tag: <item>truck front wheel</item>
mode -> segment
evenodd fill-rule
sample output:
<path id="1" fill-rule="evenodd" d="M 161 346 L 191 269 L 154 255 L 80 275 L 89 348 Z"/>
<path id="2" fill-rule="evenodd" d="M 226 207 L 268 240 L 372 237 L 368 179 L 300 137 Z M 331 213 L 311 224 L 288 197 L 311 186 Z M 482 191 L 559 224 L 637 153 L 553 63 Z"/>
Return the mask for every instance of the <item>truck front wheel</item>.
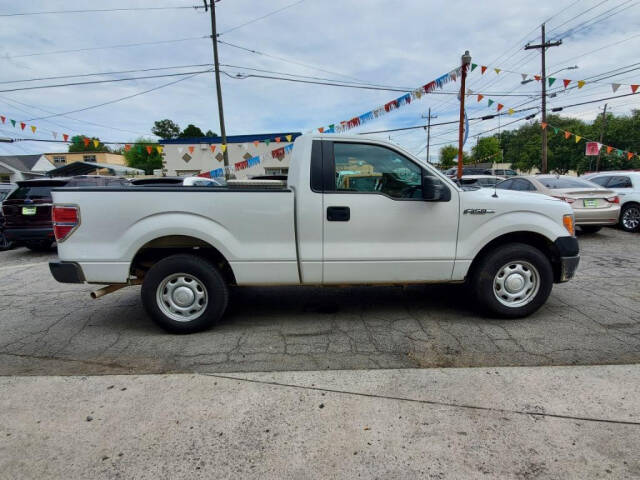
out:
<path id="1" fill-rule="evenodd" d="M 221 318 L 226 309 L 228 301 L 228 288 L 222 276 L 215 265 L 203 258 L 188 254 L 176 254 L 161 260 L 152 266 L 144 278 L 141 294 L 144 307 L 156 324 L 173 333 L 192 333 L 208 329 Z"/>
<path id="2" fill-rule="evenodd" d="M 494 250 L 485 255 L 474 268 L 471 277 L 470 282 L 478 302 L 488 313 L 505 318 L 518 318 L 528 316 L 537 310 L 544 304 L 551 292 L 553 284 L 553 271 L 550 261 L 545 254 L 536 248 L 522 243 L 513 243 L 499 246 Z"/>

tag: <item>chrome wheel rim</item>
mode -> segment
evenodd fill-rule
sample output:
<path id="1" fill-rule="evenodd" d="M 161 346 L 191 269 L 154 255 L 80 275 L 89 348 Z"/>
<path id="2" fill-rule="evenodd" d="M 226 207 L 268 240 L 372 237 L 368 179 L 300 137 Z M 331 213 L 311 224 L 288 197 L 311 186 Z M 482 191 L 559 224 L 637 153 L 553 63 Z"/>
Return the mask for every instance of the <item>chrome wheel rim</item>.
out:
<path id="1" fill-rule="evenodd" d="M 537 269 L 533 265 L 528 262 L 522 261 L 514 261 L 506 264 L 498 270 L 494 278 L 493 287 L 494 294 L 497 300 L 502 304 L 511 308 L 516 308 L 524 306 L 530 303 L 538 293 L 540 285 L 540 275 Z"/>
<path id="2" fill-rule="evenodd" d="M 157 289 L 157 303 L 160 309 L 165 315 L 173 320 L 180 322 L 187 322 L 192 321 L 200 317 L 206 309 L 208 302 L 207 292 L 204 284 L 192 275 L 184 273 L 175 273 L 165 278 L 160 284 Z"/>
<path id="3" fill-rule="evenodd" d="M 624 210 L 622 221 L 624 227 L 631 230 L 637 229 L 640 224 L 640 207 L 631 207 Z"/>

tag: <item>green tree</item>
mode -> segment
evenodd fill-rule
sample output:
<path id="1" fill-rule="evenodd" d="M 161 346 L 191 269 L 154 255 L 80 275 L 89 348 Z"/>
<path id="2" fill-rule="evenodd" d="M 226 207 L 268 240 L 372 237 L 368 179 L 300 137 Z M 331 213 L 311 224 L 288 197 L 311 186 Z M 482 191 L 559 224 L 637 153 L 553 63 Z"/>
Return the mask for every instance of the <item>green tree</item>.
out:
<path id="1" fill-rule="evenodd" d="M 457 164 L 458 152 L 458 148 L 453 145 L 446 145 L 442 147 L 441 146 L 439 160 L 440 158 L 440 168 L 445 169 L 451 168 Z M 463 163 L 468 163 L 469 157 L 466 152 L 463 151 Z"/>
<path id="2" fill-rule="evenodd" d="M 213 131 L 209 129 L 206 133 L 205 135 L 208 137 L 218 137 L 218 134 L 214 133 Z"/>
<path id="3" fill-rule="evenodd" d="M 502 161 L 500 153 L 501 151 L 500 141 L 497 137 L 493 136 L 489 137 L 485 137 L 479 138 L 475 146 L 472 147 L 472 160 L 477 163 L 484 162 L 500 162 Z"/>
<path id="4" fill-rule="evenodd" d="M 68 148 L 68 152 L 110 152 L 110 150 L 107 146 L 100 142 L 99 138 L 95 137 L 86 137 L 82 135 L 79 135 L 71 137 L 71 143 Z M 85 137 L 89 140 L 88 144 L 85 147 Z M 99 142 L 97 148 L 94 142 L 95 139 Z"/>
<path id="5" fill-rule="evenodd" d="M 162 139 L 170 139 L 177 138 L 180 134 L 180 128 L 178 124 L 169 119 L 162 119 L 164 120 L 155 121 L 151 132 Z"/>
<path id="6" fill-rule="evenodd" d="M 190 124 L 179 134 L 179 138 L 199 138 L 204 137 L 206 136 L 198 126 L 197 128 L 194 124 Z"/>
<path id="7" fill-rule="evenodd" d="M 138 138 L 128 151 L 125 149 L 124 154 L 126 162 L 129 167 L 136 168 L 144 170 L 146 174 L 153 174 L 153 169 L 162 169 L 162 155 L 157 151 L 158 144 L 153 143 L 150 139 Z M 151 147 L 151 153 L 147 147 Z"/>

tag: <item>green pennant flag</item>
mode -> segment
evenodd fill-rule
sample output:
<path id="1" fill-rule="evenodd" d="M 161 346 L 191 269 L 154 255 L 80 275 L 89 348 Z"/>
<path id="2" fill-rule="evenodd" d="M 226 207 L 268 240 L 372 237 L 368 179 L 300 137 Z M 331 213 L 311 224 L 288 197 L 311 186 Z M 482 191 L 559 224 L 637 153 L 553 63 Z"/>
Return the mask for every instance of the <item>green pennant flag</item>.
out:
<path id="1" fill-rule="evenodd" d="M 142 153 L 143 152 L 143 148 L 142 145 L 138 145 L 137 147 L 138 153 Z"/>
<path id="2" fill-rule="evenodd" d="M 618 149 L 616 152 L 618 156 L 622 156 L 623 152 L 623 151 Z"/>
<path id="3" fill-rule="evenodd" d="M 269 145 L 270 141 L 270 139 L 265 139 L 264 142 L 267 146 Z"/>
<path id="4" fill-rule="evenodd" d="M 555 82 L 556 78 L 550 77 L 548 77 L 548 80 L 549 86 L 553 86 L 551 85 Z"/>
<path id="5" fill-rule="evenodd" d="M 16 120 L 10 119 L 10 123 L 11 122 L 13 127 L 15 127 L 16 123 Z"/>
<path id="6" fill-rule="evenodd" d="M 489 99 L 488 102 L 488 106 L 490 107 L 494 102 L 493 100 Z"/>
<path id="7" fill-rule="evenodd" d="M 478 65 L 474 63 L 472 63 L 471 66 L 471 71 L 472 71 L 476 68 L 477 68 Z"/>
<path id="8" fill-rule="evenodd" d="M 553 131 L 554 129 L 554 134 L 557 134 L 558 132 L 558 128 L 555 128 L 554 126 Z"/>

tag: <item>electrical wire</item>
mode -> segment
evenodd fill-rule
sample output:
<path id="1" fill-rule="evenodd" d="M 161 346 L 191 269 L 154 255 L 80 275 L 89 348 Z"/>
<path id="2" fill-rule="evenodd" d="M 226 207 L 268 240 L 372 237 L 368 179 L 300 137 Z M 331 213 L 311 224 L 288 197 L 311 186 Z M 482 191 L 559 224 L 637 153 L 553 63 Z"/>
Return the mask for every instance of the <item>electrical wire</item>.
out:
<path id="1" fill-rule="evenodd" d="M 274 15 L 282 11 L 298 5 L 302 3 L 307 0 L 300 0 L 268 13 L 264 15 L 241 24 L 226 30 L 218 34 L 218 36 L 227 34 L 238 29 Z"/>
<path id="2" fill-rule="evenodd" d="M 165 10 L 188 9 L 194 9 L 205 8 L 202 6 L 167 6 L 163 7 L 137 7 L 123 8 L 101 9 L 90 9 L 68 10 L 49 11 L 29 12 L 20 12 L 5 14 L 0 14 L 0 17 L 34 16 L 35 15 L 60 14 L 91 13 L 117 12 L 130 11 L 152 11 Z"/>

